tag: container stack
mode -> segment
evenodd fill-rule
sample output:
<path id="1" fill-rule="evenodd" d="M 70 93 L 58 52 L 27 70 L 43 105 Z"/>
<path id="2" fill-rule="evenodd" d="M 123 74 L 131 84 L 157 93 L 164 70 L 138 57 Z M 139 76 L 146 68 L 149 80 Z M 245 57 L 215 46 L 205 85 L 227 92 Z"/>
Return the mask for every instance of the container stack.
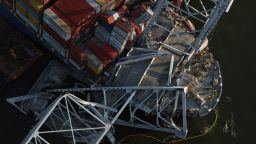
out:
<path id="1" fill-rule="evenodd" d="M 98 25 L 95 29 L 95 37 L 100 40 L 100 41 L 104 43 L 108 42 L 108 41 L 110 37 L 110 32 L 105 28 L 101 25 Z"/>
<path id="2" fill-rule="evenodd" d="M 96 72 L 96 68 L 98 67 L 94 68 L 92 67 L 96 67 L 94 66 L 89 64 L 91 63 L 87 62 L 87 66 L 88 64 L 90 69 L 91 68 L 95 69 L 93 70 L 96 73 L 94 74 L 98 74 L 102 72 L 102 70 L 107 67 L 115 60 L 118 55 L 117 51 L 113 48 L 106 42 L 103 42 L 99 39 L 95 37 L 90 38 L 92 39 L 86 41 L 84 45 L 85 48 L 92 52 L 91 55 L 94 55 L 97 59 L 97 63 L 100 63 L 103 67 L 103 69 L 102 69 L 98 69 Z"/>
<path id="3" fill-rule="evenodd" d="M 140 5 L 135 6 L 132 10 L 130 14 L 133 19 L 134 22 L 138 24 L 146 23 L 154 14 L 154 13 L 151 8 L 150 9 L 149 3 L 145 2 Z"/>
<path id="4" fill-rule="evenodd" d="M 85 67 L 95 75 L 98 75 L 106 68 L 117 58 L 118 54 L 118 52 L 109 44 L 108 43 L 108 39 L 110 36 L 110 32 L 105 29 L 102 25 L 98 25 L 95 29 L 95 33 L 93 37 L 88 40 L 87 40 L 80 44 L 71 47 L 71 53 L 70 62 L 78 68 L 76 69 L 81 69 Z"/>
<path id="5" fill-rule="evenodd" d="M 77 45 L 79 44 L 75 44 L 70 47 L 71 51 L 70 60 L 69 58 L 70 63 L 74 65 L 78 70 L 81 70 L 86 67 L 86 69 L 93 73 L 91 74 L 98 75 L 103 71 L 104 67 L 103 63 L 98 59 L 90 49 L 83 44 Z"/>
<path id="6" fill-rule="evenodd" d="M 44 9 L 46 2 L 45 4 L 43 0 L 16 0 L 15 4 L 16 8 L 16 14 L 32 28 L 35 32 L 39 33 L 40 29 L 40 25 L 42 21 L 42 13 Z"/>
<path id="7" fill-rule="evenodd" d="M 123 51 L 123 50 L 127 45 L 128 44 L 132 43 L 136 39 L 137 35 L 135 29 L 136 26 L 129 20 L 125 18 L 121 18 L 116 22 L 112 32 L 111 31 L 111 35 L 109 39 L 109 44 L 115 48 L 119 53 Z"/>
<path id="8" fill-rule="evenodd" d="M 50 43 L 52 47 L 56 49 L 61 55 L 65 57 L 66 49 L 71 43 L 73 41 L 79 36 L 82 31 L 86 31 L 86 29 L 91 28 L 94 24 L 95 23 L 97 14 L 99 14 L 101 10 L 100 6 L 94 1 L 92 0 L 78 0 L 74 1 L 66 0 L 59 0 L 50 7 L 44 11 L 44 25 L 43 38 Z M 60 47 L 57 47 L 53 44 L 56 44 Z"/>
<path id="9" fill-rule="evenodd" d="M 91 71 L 93 74 L 98 75 L 103 71 L 104 66 L 100 60 L 88 49 L 85 49 L 88 55 L 87 54 L 87 59 L 85 63 L 85 65 L 89 71 Z"/>
<path id="10" fill-rule="evenodd" d="M 101 7 L 103 12 L 107 11 L 111 11 L 114 10 L 114 9 L 119 7 L 124 4 L 126 0 L 96 0 L 96 1 Z"/>
<path id="11" fill-rule="evenodd" d="M 62 58 L 66 60 L 79 70 L 86 68 L 94 74 L 98 75 L 111 64 L 124 49 L 134 42 L 141 32 L 140 27 L 131 19 L 125 18 L 129 13 L 129 9 L 125 4 L 131 0 L 77 0 L 73 1 L 69 0 L 3 0 L 6 6 L 11 9 L 15 8 L 15 14 L 30 26 L 33 31 L 36 31 L 42 40 L 49 45 L 51 50 Z M 13 7 L 12 4 L 16 4 Z"/>

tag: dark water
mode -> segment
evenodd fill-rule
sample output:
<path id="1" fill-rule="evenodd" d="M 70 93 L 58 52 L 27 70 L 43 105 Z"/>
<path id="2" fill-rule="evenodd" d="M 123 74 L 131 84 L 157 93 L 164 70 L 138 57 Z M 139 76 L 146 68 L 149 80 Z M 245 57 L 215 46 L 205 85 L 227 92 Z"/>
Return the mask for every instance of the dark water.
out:
<path id="1" fill-rule="evenodd" d="M 256 143 L 254 140 L 256 131 L 254 131 L 256 119 L 255 120 L 256 111 L 255 104 L 256 96 L 255 92 L 256 88 L 256 62 L 255 58 L 256 46 L 255 44 L 256 40 L 255 32 L 256 34 L 255 11 L 255 2 L 251 1 L 250 2 L 243 0 L 236 0 L 231 9 L 230 13 L 224 15 L 218 25 L 210 42 L 210 46 L 216 58 L 219 62 L 221 66 L 223 79 L 223 93 L 222 98 L 218 106 L 219 118 L 217 125 L 208 135 L 185 142 L 191 144 L 237 144 Z M 21 89 L 18 85 L 25 85 L 28 87 L 32 85 L 39 73 L 34 73 L 34 71 L 30 71 L 23 76 L 27 78 L 27 81 L 18 80 L 7 89 L 0 99 L 0 123 L 0 143 L 7 144 L 15 144 L 20 142 L 25 136 L 31 127 L 29 125 L 33 123 L 30 118 L 24 116 L 5 101 L 6 96 L 13 96 L 18 94 L 23 95 L 26 91 L 25 89 Z M 42 59 L 38 64 L 33 66 L 36 69 L 40 69 L 41 65 L 46 65 L 47 60 Z M 152 139 L 150 140 L 145 140 L 140 143 L 158 143 Z M 226 124 L 227 132 L 222 131 Z M 137 133 L 145 133 L 145 131 L 137 131 Z M 129 131 L 127 128 L 125 132 Z"/>
<path id="2" fill-rule="evenodd" d="M 255 91 L 256 71 L 255 54 L 256 50 L 255 41 L 255 36 L 256 28 L 254 7 L 255 2 L 251 1 L 252 2 L 236 0 L 230 12 L 224 16 L 217 27 L 211 42 L 210 45 L 215 56 L 215 58 L 219 60 L 221 66 L 224 86 L 223 87 L 223 96 L 219 106 L 221 119 L 219 123 L 218 127 L 210 139 L 206 138 L 202 143 L 210 143 L 214 144 L 223 143 L 235 143 L 239 144 L 248 143 L 255 143 L 255 130 L 254 132 L 255 124 L 255 104 L 256 96 Z M 223 125 L 224 121 L 232 119 L 233 114 L 234 126 L 234 130 L 237 136 L 223 135 L 221 127 L 225 127 Z"/>
<path id="3" fill-rule="evenodd" d="M 223 96 L 218 107 L 219 108 L 220 118 L 216 127 L 212 133 L 205 137 L 191 142 L 197 144 L 234 144 L 255 143 L 255 130 L 254 132 L 255 124 L 255 104 L 256 96 L 255 92 L 256 86 L 255 82 L 256 80 L 256 63 L 255 58 L 256 46 L 254 42 L 256 41 L 255 36 L 256 28 L 254 7 L 255 3 L 254 1 L 236 0 L 233 5 L 229 13 L 223 16 L 218 25 L 210 42 L 210 46 L 216 58 L 219 62 L 222 70 L 223 82 Z M 233 133 L 224 133 L 223 131 L 226 121 L 234 121 L 230 127 L 233 127 Z"/>

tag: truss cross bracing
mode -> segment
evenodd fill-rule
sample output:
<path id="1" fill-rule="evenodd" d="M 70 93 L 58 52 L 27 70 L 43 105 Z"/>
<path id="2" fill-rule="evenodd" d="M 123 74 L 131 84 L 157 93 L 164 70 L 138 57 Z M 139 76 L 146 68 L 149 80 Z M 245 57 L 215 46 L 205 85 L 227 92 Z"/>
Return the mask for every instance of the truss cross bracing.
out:
<path id="1" fill-rule="evenodd" d="M 147 25 L 140 41 L 146 41 L 149 47 L 145 48 L 133 47 L 126 57 L 121 59 L 116 63 L 114 79 L 119 76 L 118 74 L 121 68 L 126 65 L 133 65 L 145 61 L 149 61 L 149 65 L 153 63 L 155 58 L 169 56 L 169 64 L 167 77 L 163 85 L 143 86 L 142 78 L 145 77 L 148 67 L 143 76 L 139 76 L 139 83 L 135 86 L 98 87 L 92 86 L 87 88 L 51 89 L 44 93 L 32 94 L 25 96 L 10 98 L 6 100 L 25 114 L 31 111 L 37 115 L 37 123 L 27 136 L 22 143 L 45 143 L 47 144 L 52 142 L 51 136 L 64 137 L 66 141 L 73 143 L 100 143 L 104 137 L 107 137 L 111 143 L 115 143 L 114 133 L 114 129 L 113 125 L 117 124 L 132 127 L 142 128 L 171 133 L 178 137 L 184 138 L 187 134 L 187 121 L 186 117 L 187 103 L 187 87 L 178 86 L 174 86 L 172 77 L 174 72 L 178 65 L 190 60 L 193 55 L 202 49 L 201 45 L 215 26 L 222 14 L 229 9 L 233 1 L 229 0 L 158 0 L 153 8 L 154 14 Z M 160 29 L 169 34 L 162 40 L 155 39 L 151 32 L 155 28 Z M 160 22 L 163 17 L 168 19 L 169 25 Z M 178 120 L 174 116 L 181 116 Z M 195 25 L 190 25 L 191 20 Z"/>
<path id="2" fill-rule="evenodd" d="M 99 143 L 105 135 L 114 143 L 113 134 L 113 125 L 117 124 L 134 127 L 143 128 L 166 132 L 173 133 L 179 137 L 185 137 L 187 133 L 186 108 L 186 87 L 145 87 L 141 86 L 139 87 L 99 87 L 85 88 L 63 89 L 48 90 L 48 92 L 54 93 L 55 97 L 54 99 L 42 113 L 38 115 L 38 122 L 23 141 L 22 143 L 29 143 L 33 141 L 36 143 L 50 143 L 47 138 L 48 134 L 61 134 L 66 140 L 74 143 L 78 142 L 95 143 Z M 17 107 L 22 106 L 18 103 L 23 99 L 32 102 L 37 103 L 40 96 L 40 93 L 36 96 L 24 96 L 7 99 L 14 105 Z M 177 124 L 173 121 L 172 117 L 177 111 L 182 112 L 182 120 Z M 151 115 L 147 117 L 155 117 L 155 121 L 151 121 L 142 117 L 141 115 L 137 114 L 139 110 Z M 93 101 L 93 97 L 101 97 L 102 102 Z M 123 118 L 124 109 L 128 109 L 128 117 Z M 91 101 L 84 100 L 90 93 Z M 25 111 L 24 107 L 19 107 L 20 110 Z M 74 94 L 70 93 L 77 93 L 79 97 Z M 16 104 L 15 100 L 19 100 Z"/>

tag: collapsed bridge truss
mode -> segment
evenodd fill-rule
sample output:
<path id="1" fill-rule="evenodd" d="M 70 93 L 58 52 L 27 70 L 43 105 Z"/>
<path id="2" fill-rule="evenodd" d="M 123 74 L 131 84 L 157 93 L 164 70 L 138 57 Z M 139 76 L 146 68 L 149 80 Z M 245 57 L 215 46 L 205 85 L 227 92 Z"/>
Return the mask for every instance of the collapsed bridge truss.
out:
<path id="1" fill-rule="evenodd" d="M 115 143 L 114 132 L 114 124 L 160 131 L 171 133 L 178 137 L 182 138 L 186 137 L 187 133 L 186 105 L 187 87 L 179 86 L 174 86 L 171 84 L 173 71 L 177 66 L 185 61 L 189 61 L 192 56 L 200 50 L 202 44 L 212 30 L 215 26 L 217 22 L 224 12 L 229 10 L 233 0 L 196 0 L 192 1 L 188 0 L 158 0 L 153 8 L 154 13 L 146 27 L 140 40 L 144 40 L 148 39 L 148 34 L 154 25 L 169 32 L 169 37 L 178 37 L 185 34 L 192 34 L 196 37 L 190 44 L 186 40 L 182 41 L 187 47 L 186 51 L 182 51 L 174 46 L 160 41 L 155 41 L 152 43 L 169 48 L 170 52 L 161 52 L 137 48 L 142 51 L 149 52 L 138 56 L 123 58 L 116 65 L 124 65 L 133 63 L 137 63 L 143 60 L 166 55 L 180 54 L 179 62 L 174 64 L 174 57 L 171 58 L 168 80 L 167 84 L 163 86 L 132 86 L 110 87 L 91 86 L 87 88 L 83 87 L 79 88 L 61 89 L 50 89 L 45 93 L 40 93 L 10 98 L 6 100 L 25 114 L 32 111 L 37 115 L 37 123 L 27 136 L 22 143 L 26 144 L 33 143 L 37 144 L 42 143 L 48 144 L 53 142 L 50 137 L 53 135 L 65 137 L 65 141 L 73 143 L 100 143 L 104 137 L 107 137 L 111 143 Z M 181 32 L 176 31 L 177 23 L 188 22 L 187 19 L 196 24 L 195 28 L 191 28 L 191 31 Z M 161 13 L 168 15 L 172 22 L 170 30 L 156 21 Z M 180 115 L 179 120 L 174 120 L 174 116 L 178 116 L 177 112 Z M 203 4 L 207 1 L 207 5 Z"/>

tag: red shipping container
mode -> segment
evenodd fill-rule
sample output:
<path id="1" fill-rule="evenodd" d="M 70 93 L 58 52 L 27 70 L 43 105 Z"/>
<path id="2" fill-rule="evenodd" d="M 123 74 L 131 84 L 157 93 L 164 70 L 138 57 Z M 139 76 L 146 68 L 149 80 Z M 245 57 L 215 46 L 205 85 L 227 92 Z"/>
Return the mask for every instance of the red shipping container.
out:
<path id="1" fill-rule="evenodd" d="M 125 32 L 128 33 L 133 31 L 133 26 L 132 28 L 131 24 L 129 20 L 125 18 L 120 18 L 122 19 L 117 20 L 116 24 L 114 25 L 118 27 Z"/>
<path id="2" fill-rule="evenodd" d="M 105 54 L 107 53 L 104 53 L 100 47 L 99 47 L 94 43 L 90 41 L 86 41 L 85 45 L 96 55 L 96 57 L 100 59 L 104 65 L 105 66 L 106 66 L 111 63 L 111 59 Z"/>
<path id="3" fill-rule="evenodd" d="M 68 46 L 68 45 L 71 41 L 71 39 L 69 40 L 65 40 L 55 31 L 49 26 L 46 24 L 44 24 L 43 27 L 46 32 L 52 36 L 55 40 L 56 41 L 63 47 L 64 47 L 64 48 Z"/>
<path id="4" fill-rule="evenodd" d="M 106 53 L 108 56 L 109 57 L 113 60 L 118 56 L 118 52 L 107 43 L 106 42 L 103 46 L 103 50 L 105 54 Z"/>
<path id="5" fill-rule="evenodd" d="M 3 0 L 2 2 L 7 6 L 10 8 L 12 8 L 12 0 Z"/>
<path id="6" fill-rule="evenodd" d="M 118 8 L 118 12 L 120 16 L 121 17 L 125 16 L 128 12 L 129 10 L 127 6 L 125 5 L 123 5 L 119 10 Z"/>
<path id="7" fill-rule="evenodd" d="M 85 61 L 86 59 L 86 55 L 85 50 L 80 47 L 76 45 L 72 45 L 70 49 L 70 55 L 71 59 L 73 59 L 78 65 L 82 65 Z"/>
<path id="8" fill-rule="evenodd" d="M 83 24 L 89 21 L 92 17 L 96 16 L 96 10 L 88 3 L 84 0 L 77 0 L 73 1 L 69 0 L 58 0 L 55 4 L 45 11 L 46 16 L 48 17 L 44 17 L 45 21 L 47 22 L 49 26 L 53 26 L 57 28 L 52 28 L 59 33 L 62 37 L 62 38 L 66 40 L 73 36 L 75 34 L 79 33 Z M 63 23 L 58 23 L 61 21 Z"/>
<path id="9" fill-rule="evenodd" d="M 149 3 L 145 2 L 141 3 L 140 5 L 136 5 L 132 10 L 130 14 L 132 16 L 130 17 L 137 18 L 143 14 L 145 12 L 146 12 L 149 7 Z"/>
<path id="10" fill-rule="evenodd" d="M 96 18 L 91 18 L 90 20 L 86 21 L 83 25 L 79 26 L 77 30 L 79 31 L 73 35 L 72 38 L 72 39 L 76 39 L 80 34 L 80 33 L 85 31 L 92 26 L 94 26 L 96 22 Z"/>
<path id="11" fill-rule="evenodd" d="M 131 25 L 133 26 L 137 36 L 140 36 L 142 34 L 142 30 L 140 26 L 134 22 L 132 21 L 130 21 Z"/>

